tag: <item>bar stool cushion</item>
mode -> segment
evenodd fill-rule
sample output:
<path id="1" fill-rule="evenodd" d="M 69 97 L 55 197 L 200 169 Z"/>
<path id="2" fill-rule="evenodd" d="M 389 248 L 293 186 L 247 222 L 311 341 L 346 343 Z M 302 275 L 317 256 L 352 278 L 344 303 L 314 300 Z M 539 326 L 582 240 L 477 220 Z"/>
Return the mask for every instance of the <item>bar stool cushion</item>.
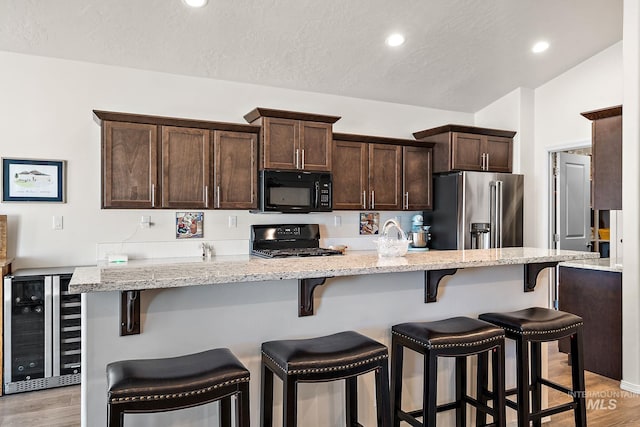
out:
<path id="1" fill-rule="evenodd" d="M 170 358 L 129 360 L 114 362 L 107 365 L 108 396 L 109 402 L 144 400 L 157 400 L 184 397 L 207 392 L 217 388 L 237 383 L 249 381 L 250 373 L 233 354 L 229 349 L 220 348 L 193 354 Z"/>
<path id="2" fill-rule="evenodd" d="M 483 321 L 467 317 L 455 317 L 443 320 L 428 322 L 414 322 L 399 324 L 392 327 L 392 333 L 402 336 L 423 346 L 429 349 L 434 349 L 456 347 L 468 347 L 486 343 L 500 338 L 504 338 L 504 331 L 500 328 Z"/>
<path id="3" fill-rule="evenodd" d="M 262 353 L 284 372 L 288 374 L 300 374 L 344 370 L 388 357 L 387 347 L 380 343 L 354 331 L 346 331 L 331 335 L 307 339 L 270 341 L 262 344 Z"/>
<path id="4" fill-rule="evenodd" d="M 483 320 L 499 326 L 510 332 L 523 335 L 536 335 L 553 334 L 567 330 L 571 330 L 583 324 L 582 318 L 573 314 L 555 310 L 539 307 L 532 307 L 526 309 L 512 312 L 500 313 L 488 313 L 482 314 L 478 317 Z"/>

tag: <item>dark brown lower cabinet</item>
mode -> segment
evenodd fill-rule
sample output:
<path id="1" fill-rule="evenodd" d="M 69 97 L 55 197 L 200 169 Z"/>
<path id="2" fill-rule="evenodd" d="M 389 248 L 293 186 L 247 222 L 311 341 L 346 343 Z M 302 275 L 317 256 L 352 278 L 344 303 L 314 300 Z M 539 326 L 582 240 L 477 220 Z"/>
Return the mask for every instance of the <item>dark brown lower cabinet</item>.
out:
<path id="1" fill-rule="evenodd" d="M 559 309 L 582 317 L 584 321 L 584 365 L 586 370 L 611 378 L 618 380 L 622 379 L 622 273 L 569 267 L 559 267 Z M 559 345 L 560 351 L 568 354 L 570 350 L 570 344 L 568 340 L 562 340 Z"/>

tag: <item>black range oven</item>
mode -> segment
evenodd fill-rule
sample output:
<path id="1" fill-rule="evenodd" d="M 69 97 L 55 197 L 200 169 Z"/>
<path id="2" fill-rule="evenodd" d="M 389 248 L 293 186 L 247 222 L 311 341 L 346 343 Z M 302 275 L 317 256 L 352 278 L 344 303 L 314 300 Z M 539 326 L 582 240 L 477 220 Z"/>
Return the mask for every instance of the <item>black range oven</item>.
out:
<path id="1" fill-rule="evenodd" d="M 267 212 L 300 213 L 332 211 L 332 190 L 331 173 L 326 173 L 291 171 L 262 170 L 260 180 L 261 185 L 260 192 L 260 211 Z"/>
<path id="2" fill-rule="evenodd" d="M 320 233 L 318 224 L 279 224 L 277 225 L 270 224 L 266 225 L 251 225 L 251 254 L 265 258 L 296 257 L 318 256 L 341 255 L 342 252 L 331 249 L 321 248 L 319 244 Z"/>

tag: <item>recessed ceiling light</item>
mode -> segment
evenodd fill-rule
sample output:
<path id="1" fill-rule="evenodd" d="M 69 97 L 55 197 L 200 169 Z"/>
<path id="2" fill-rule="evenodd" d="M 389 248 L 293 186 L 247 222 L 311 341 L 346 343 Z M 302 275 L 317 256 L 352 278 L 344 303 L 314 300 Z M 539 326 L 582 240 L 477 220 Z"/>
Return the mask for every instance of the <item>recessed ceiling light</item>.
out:
<path id="1" fill-rule="evenodd" d="M 405 41 L 405 37 L 403 35 L 398 33 L 394 33 L 387 37 L 386 41 L 385 41 L 388 46 L 395 47 L 402 45 Z"/>
<path id="2" fill-rule="evenodd" d="M 208 0 L 183 0 L 185 4 L 191 7 L 196 8 L 200 8 L 206 6 L 206 5 L 208 2 Z"/>
<path id="3" fill-rule="evenodd" d="M 549 43 L 545 41 L 540 41 L 536 43 L 535 43 L 533 47 L 532 48 L 532 52 L 535 53 L 540 53 L 546 51 L 549 47 Z"/>

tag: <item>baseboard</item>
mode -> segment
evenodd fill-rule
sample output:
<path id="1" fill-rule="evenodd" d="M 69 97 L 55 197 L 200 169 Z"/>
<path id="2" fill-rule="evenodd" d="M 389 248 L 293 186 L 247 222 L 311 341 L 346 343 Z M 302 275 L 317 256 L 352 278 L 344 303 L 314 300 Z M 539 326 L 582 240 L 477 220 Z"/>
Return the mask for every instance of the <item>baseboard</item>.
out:
<path id="1" fill-rule="evenodd" d="M 623 390 L 631 392 L 638 394 L 640 394 L 640 385 L 632 383 L 622 380 L 620 383 L 620 388 Z"/>

